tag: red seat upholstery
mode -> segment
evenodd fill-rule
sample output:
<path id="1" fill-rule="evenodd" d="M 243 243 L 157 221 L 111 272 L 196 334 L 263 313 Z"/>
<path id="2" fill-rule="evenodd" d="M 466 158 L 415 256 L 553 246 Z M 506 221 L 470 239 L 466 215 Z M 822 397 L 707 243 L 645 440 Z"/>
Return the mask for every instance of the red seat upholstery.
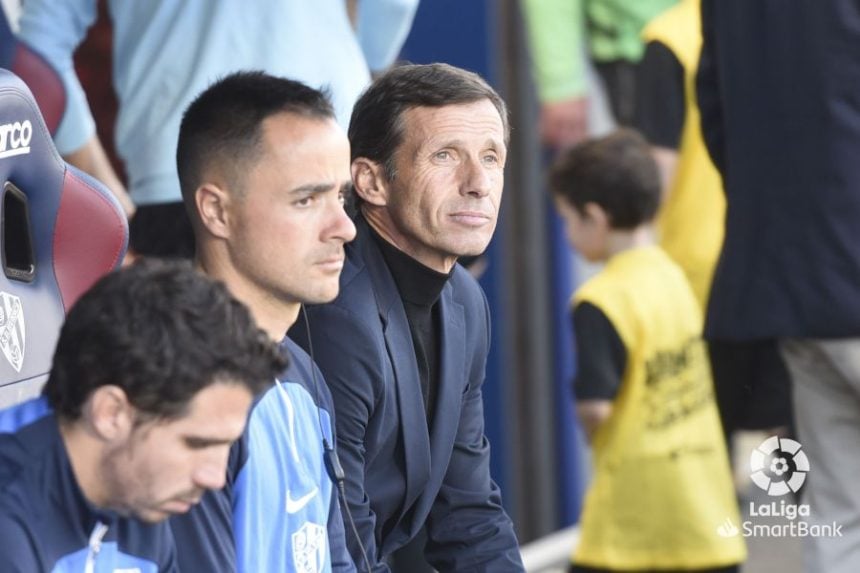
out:
<path id="1" fill-rule="evenodd" d="M 35 97 L 49 131 L 53 135 L 56 131 L 66 109 L 66 92 L 59 75 L 45 59 L 24 42 L 19 41 L 12 31 L 4 11 L 0 8 L 0 68 L 8 69 L 20 77 L 28 85 Z"/>
<path id="2" fill-rule="evenodd" d="M 102 275 L 117 267 L 124 257 L 128 235 L 127 221 L 119 204 L 102 184 L 65 163 L 57 152 L 32 93 L 18 76 L 0 69 L 0 249 L 3 271 L 0 275 L 0 408 L 36 394 L 46 378 L 59 330 L 66 313 L 78 297 Z"/>

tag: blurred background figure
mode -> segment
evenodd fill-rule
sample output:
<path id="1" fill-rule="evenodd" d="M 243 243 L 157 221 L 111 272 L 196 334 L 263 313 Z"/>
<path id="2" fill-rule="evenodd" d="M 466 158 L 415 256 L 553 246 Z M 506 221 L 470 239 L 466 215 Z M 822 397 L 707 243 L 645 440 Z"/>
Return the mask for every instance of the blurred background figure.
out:
<path id="1" fill-rule="evenodd" d="M 122 200 L 131 219 L 131 250 L 140 255 L 192 257 L 193 235 L 181 201 L 174 160 L 180 115 L 191 99 L 216 79 L 233 71 L 252 68 L 299 80 L 316 87 L 330 87 L 340 123 L 345 127 L 354 101 L 370 79 L 370 70 L 384 69 L 393 61 L 408 33 L 418 0 L 365 0 L 358 2 L 327 0 L 316 2 L 267 0 L 251 3 L 158 0 L 144 3 L 108 1 L 108 9 L 113 25 L 113 75 L 120 108 L 115 129 L 117 149 L 128 174 L 129 196 L 106 157 L 103 144 L 96 135 L 92 115 L 72 64 L 72 54 L 97 16 L 97 0 L 27 0 L 20 18 L 20 38 L 36 48 L 60 71 L 68 96 L 68 108 L 56 135 L 57 148 L 70 161 L 109 185 Z"/>
<path id="2" fill-rule="evenodd" d="M 584 504 L 579 543 L 574 552 L 572 572 L 682 570 L 734 573 L 746 554 L 741 536 L 715 534 L 716 524 L 740 522 L 702 337 L 702 316 L 685 275 L 655 242 L 652 226 L 662 190 L 657 168 L 645 139 L 631 130 L 622 130 L 604 138 L 588 141 L 562 154 L 552 168 L 551 183 L 556 205 L 565 222 L 570 243 L 588 260 L 607 265 L 576 291 L 572 315 L 577 335 L 579 366 L 574 382 L 577 412 L 594 450 L 594 477 Z"/>
<path id="3" fill-rule="evenodd" d="M 709 157 L 702 138 L 700 115 L 695 96 L 695 79 L 701 48 L 700 0 L 683 0 L 652 20 L 644 29 L 645 50 L 638 74 L 634 123 L 648 140 L 661 171 L 664 191 L 663 201 L 657 221 L 659 243 L 684 271 L 703 312 L 707 303 L 713 275 L 722 245 L 725 219 L 725 200 L 720 176 Z M 791 412 L 788 374 L 774 341 L 742 341 L 711 339 L 708 343 L 718 405 L 725 434 L 729 437 L 738 429 L 765 429 L 772 433 L 790 434 Z"/>
<path id="4" fill-rule="evenodd" d="M 724 177 L 727 205 L 725 240 L 715 275 L 707 312 L 706 337 L 743 343 L 759 341 L 779 344 L 790 373 L 798 436 L 812 468 L 802 495 L 811 510 L 810 524 L 843 524 L 842 537 L 805 537 L 805 563 L 807 572 L 843 573 L 856 570 L 860 555 L 860 492 L 853 481 L 860 472 L 860 245 L 860 124 L 858 47 L 860 43 L 860 7 L 855 1 L 769 0 L 704 0 L 702 4 L 703 48 L 696 86 L 705 140 L 712 159 Z"/>
<path id="5" fill-rule="evenodd" d="M 707 299 L 713 272 L 722 242 L 725 207 L 721 180 L 708 155 L 702 139 L 698 107 L 695 100 L 694 82 L 701 46 L 699 0 L 682 0 L 679 4 L 667 10 L 647 24 L 644 30 L 645 49 L 638 73 L 635 103 L 634 125 L 648 141 L 660 169 L 663 190 L 661 207 L 657 221 L 657 230 L 661 246 L 683 269 L 703 310 Z"/>
<path id="6" fill-rule="evenodd" d="M 640 36 L 643 26 L 653 17 L 678 1 L 675 0 L 520 0 L 526 23 L 535 79 L 541 104 L 540 131 L 544 143 L 551 147 L 566 147 L 581 141 L 588 133 L 589 108 L 593 94 L 588 85 L 587 58 L 592 60 L 603 82 L 613 115 L 618 125 L 632 125 L 637 81 L 637 68 L 643 53 L 643 43 Z"/>

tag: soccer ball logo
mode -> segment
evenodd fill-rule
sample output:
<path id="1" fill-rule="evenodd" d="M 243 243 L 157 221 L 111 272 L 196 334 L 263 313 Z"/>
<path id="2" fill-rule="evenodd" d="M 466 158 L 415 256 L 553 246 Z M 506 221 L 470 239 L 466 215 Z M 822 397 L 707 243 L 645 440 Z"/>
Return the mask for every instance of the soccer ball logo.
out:
<path id="1" fill-rule="evenodd" d="M 794 440 L 772 436 L 767 439 L 752 452 L 750 460 L 751 466 L 751 479 L 759 487 L 771 496 L 781 496 L 791 492 L 797 492 L 804 484 L 809 467 L 809 463 L 806 455 L 801 449 L 801 444 Z"/>

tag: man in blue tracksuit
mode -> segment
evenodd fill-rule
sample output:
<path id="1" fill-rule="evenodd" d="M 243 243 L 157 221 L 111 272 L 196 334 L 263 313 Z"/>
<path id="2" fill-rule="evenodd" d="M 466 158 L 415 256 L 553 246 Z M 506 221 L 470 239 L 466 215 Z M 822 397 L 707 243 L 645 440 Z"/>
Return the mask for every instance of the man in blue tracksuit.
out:
<path id="1" fill-rule="evenodd" d="M 12 573 L 130 571 L 145 573 L 178 570 L 173 536 L 165 519 L 187 511 L 209 490 L 222 487 L 231 444 L 242 434 L 252 400 L 286 364 L 284 352 L 262 335 L 245 307 L 233 298 L 226 289 L 195 272 L 189 265 L 148 262 L 106 276 L 76 303 L 63 326 L 49 379 L 41 397 L 0 412 L 0 571 Z"/>
<path id="2" fill-rule="evenodd" d="M 316 390 L 314 383 L 322 385 L 322 375 L 307 355 L 288 339 L 284 344 L 292 358 L 290 367 L 255 405 L 243 443 L 242 454 L 232 470 L 237 470 L 233 488 L 233 524 L 239 563 L 243 571 L 328 571 L 329 551 L 338 568 L 352 569 L 351 561 L 345 552 L 343 524 L 334 483 L 328 475 L 323 458 L 323 441 L 334 445 L 331 400 L 327 389 Z"/>
<path id="3" fill-rule="evenodd" d="M 258 323 L 273 340 L 281 341 L 299 313 L 301 303 L 323 303 L 335 298 L 344 257 L 343 245 L 355 236 L 355 227 L 343 209 L 344 193 L 350 180 L 349 144 L 325 95 L 300 83 L 255 72 L 228 75 L 201 94 L 186 111 L 180 130 L 177 163 L 184 200 L 195 229 L 198 267 L 223 283 L 250 308 Z M 173 523 L 181 569 L 190 571 L 311 572 L 355 570 L 346 545 L 335 482 L 326 470 L 325 458 L 334 454 L 332 399 L 321 375 L 307 355 L 290 341 L 282 342 L 292 355 L 291 368 L 281 375 L 253 407 L 246 433 L 231 454 L 226 489 L 206 497 L 199 508 Z"/>

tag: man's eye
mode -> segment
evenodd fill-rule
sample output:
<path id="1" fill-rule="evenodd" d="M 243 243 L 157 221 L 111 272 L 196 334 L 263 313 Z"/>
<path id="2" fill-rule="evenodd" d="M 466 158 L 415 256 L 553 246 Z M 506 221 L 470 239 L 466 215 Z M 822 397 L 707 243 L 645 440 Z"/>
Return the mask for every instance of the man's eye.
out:
<path id="1" fill-rule="evenodd" d="M 186 438 L 185 440 L 186 446 L 190 449 L 197 450 L 204 449 L 212 445 L 210 441 L 197 438 Z"/>
<path id="2" fill-rule="evenodd" d="M 451 158 L 451 153 L 448 151 L 440 151 L 435 154 L 435 158 L 438 159 L 443 160 L 447 160 Z"/>
<path id="3" fill-rule="evenodd" d="M 297 200 L 294 204 L 297 206 L 302 207 L 306 207 L 310 206 L 313 202 L 315 197 L 311 196 L 307 196 Z"/>

